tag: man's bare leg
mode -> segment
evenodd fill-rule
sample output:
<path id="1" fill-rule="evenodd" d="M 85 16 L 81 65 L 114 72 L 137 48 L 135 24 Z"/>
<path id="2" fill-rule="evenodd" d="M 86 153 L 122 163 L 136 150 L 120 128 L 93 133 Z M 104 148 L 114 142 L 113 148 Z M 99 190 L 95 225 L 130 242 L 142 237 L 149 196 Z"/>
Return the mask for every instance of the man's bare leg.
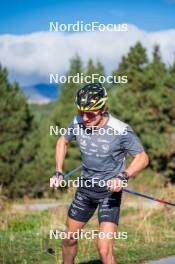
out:
<path id="1" fill-rule="evenodd" d="M 86 223 L 84 222 L 77 221 L 72 219 L 73 218 L 67 217 L 67 224 L 66 222 L 67 227 L 65 232 L 68 234 L 66 238 L 64 239 L 62 247 L 63 257 L 64 264 L 73 264 L 74 262 L 75 257 L 77 253 L 77 248 L 78 240 L 73 238 L 72 233 L 77 232 L 77 231 L 82 229 Z"/>
<path id="2" fill-rule="evenodd" d="M 98 249 L 101 259 L 103 263 L 104 264 L 117 264 L 116 262 L 113 254 L 114 232 L 116 232 L 117 226 L 116 224 L 108 222 L 102 222 L 99 227 L 99 232 L 103 232 L 103 236 L 105 236 L 105 238 L 101 237 L 102 238 L 98 237 L 97 244 Z"/>

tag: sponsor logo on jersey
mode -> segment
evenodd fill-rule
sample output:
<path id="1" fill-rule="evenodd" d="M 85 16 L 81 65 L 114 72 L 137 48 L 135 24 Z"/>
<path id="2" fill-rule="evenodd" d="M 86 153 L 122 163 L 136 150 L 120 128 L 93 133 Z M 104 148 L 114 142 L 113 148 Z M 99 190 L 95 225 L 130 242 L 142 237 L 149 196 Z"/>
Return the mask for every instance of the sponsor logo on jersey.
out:
<path id="1" fill-rule="evenodd" d="M 102 144 L 101 146 L 104 152 L 108 152 L 109 150 L 109 145 L 107 144 Z"/>
<path id="2" fill-rule="evenodd" d="M 98 145 L 93 142 L 92 141 L 91 146 L 96 147 L 98 147 Z"/>
<path id="3" fill-rule="evenodd" d="M 80 144 L 85 147 L 87 146 L 87 144 L 86 140 L 81 138 L 80 140 Z"/>
<path id="4" fill-rule="evenodd" d="M 97 141 L 97 142 L 101 142 L 108 143 L 110 142 L 107 140 L 98 138 Z"/>
<path id="5" fill-rule="evenodd" d="M 98 150 L 96 149 L 90 149 L 91 152 L 98 152 Z"/>

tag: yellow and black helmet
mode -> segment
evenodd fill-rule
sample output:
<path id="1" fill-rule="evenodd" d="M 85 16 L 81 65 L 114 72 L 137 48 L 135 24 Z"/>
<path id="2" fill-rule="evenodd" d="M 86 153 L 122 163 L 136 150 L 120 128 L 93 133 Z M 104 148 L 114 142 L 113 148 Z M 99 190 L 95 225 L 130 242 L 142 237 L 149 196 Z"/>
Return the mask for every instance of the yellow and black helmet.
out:
<path id="1" fill-rule="evenodd" d="M 104 107 L 107 99 L 108 99 L 107 93 L 105 88 L 99 83 L 92 83 L 94 84 L 89 84 L 79 89 L 76 95 L 75 102 L 77 106 L 77 108 L 81 111 L 91 111 L 98 110 Z"/>

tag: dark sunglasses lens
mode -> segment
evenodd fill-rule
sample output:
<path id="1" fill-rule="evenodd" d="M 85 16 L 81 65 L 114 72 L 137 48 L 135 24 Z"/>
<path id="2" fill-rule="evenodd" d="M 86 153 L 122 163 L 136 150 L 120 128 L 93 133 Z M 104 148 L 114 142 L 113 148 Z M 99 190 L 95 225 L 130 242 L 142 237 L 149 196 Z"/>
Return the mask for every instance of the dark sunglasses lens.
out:
<path id="1" fill-rule="evenodd" d="M 86 115 L 89 119 L 90 119 L 94 118 L 96 115 L 97 114 L 93 112 L 79 111 L 80 116 L 82 116 L 83 117 L 85 113 Z"/>
<path id="2" fill-rule="evenodd" d="M 95 113 L 91 112 L 87 112 L 86 115 L 89 119 L 93 118 L 97 115 Z"/>

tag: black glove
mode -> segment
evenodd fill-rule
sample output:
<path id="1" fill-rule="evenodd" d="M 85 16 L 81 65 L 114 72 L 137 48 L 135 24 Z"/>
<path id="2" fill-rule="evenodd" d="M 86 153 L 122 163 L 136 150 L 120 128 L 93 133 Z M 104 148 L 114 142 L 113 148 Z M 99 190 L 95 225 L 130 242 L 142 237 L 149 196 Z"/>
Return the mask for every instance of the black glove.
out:
<path id="1" fill-rule="evenodd" d="M 55 171 L 53 175 L 54 176 L 56 177 L 63 176 L 63 178 L 64 180 L 64 175 L 62 174 L 63 173 L 59 171 Z"/>
<path id="2" fill-rule="evenodd" d="M 127 171 L 123 171 L 119 173 L 118 173 L 117 177 L 115 177 L 123 181 L 124 180 L 128 182 L 129 178 L 128 172 Z"/>

